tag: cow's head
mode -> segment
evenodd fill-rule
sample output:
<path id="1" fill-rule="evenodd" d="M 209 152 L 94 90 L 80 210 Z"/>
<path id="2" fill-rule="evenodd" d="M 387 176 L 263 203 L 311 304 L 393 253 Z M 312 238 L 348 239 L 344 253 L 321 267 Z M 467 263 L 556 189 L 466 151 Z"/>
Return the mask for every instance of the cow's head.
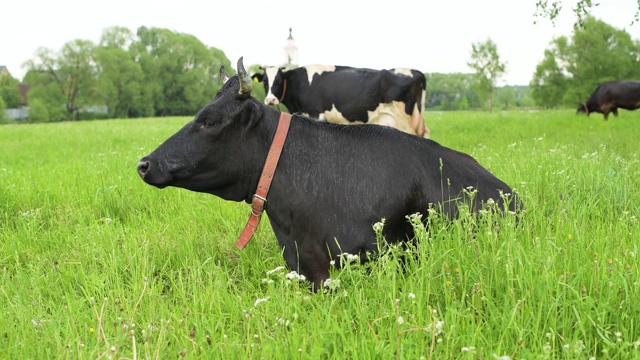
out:
<path id="1" fill-rule="evenodd" d="M 578 105 L 576 114 L 581 113 L 587 113 L 585 114 L 589 115 L 589 110 L 587 105 L 585 104 L 587 103 L 582 103 Z"/>
<path id="2" fill-rule="evenodd" d="M 257 82 L 262 82 L 264 86 L 266 96 L 264 102 L 267 105 L 277 105 L 281 102 L 286 92 L 286 80 L 283 75 L 285 67 L 265 67 L 267 68 L 260 67 L 264 72 L 263 74 L 257 73 L 252 75 L 252 79 Z"/>
<path id="3" fill-rule="evenodd" d="M 140 176 L 146 183 L 161 188 L 172 186 L 213 194 L 229 200 L 241 201 L 245 199 L 244 187 L 250 187 L 245 183 L 247 162 L 243 160 L 243 155 L 256 150 L 242 141 L 252 136 L 251 130 L 258 118 L 260 103 L 256 101 L 246 101 L 250 98 L 252 83 L 244 68 L 241 57 L 237 64 L 238 75 L 229 78 L 222 66 L 219 73 L 224 83 L 212 101 L 198 112 L 194 119 L 169 138 L 150 154 L 142 158 L 137 166 L 137 170 Z"/>

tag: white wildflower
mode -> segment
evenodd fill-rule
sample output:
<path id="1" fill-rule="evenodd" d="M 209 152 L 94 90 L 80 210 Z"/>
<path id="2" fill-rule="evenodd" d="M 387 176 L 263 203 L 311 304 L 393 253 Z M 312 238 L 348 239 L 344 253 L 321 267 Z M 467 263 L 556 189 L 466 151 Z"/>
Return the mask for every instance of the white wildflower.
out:
<path id="1" fill-rule="evenodd" d="M 280 271 L 284 269 L 284 266 L 279 266 L 274 269 L 267 271 L 266 276 L 267 274 L 267 276 Z"/>
<path id="2" fill-rule="evenodd" d="M 286 275 L 286 278 L 290 280 L 298 280 L 302 281 L 306 280 L 306 277 L 303 275 L 299 274 L 295 271 L 292 271 Z"/>
<path id="3" fill-rule="evenodd" d="M 382 217 L 381 221 L 377 222 L 373 225 L 373 229 L 375 233 L 381 233 L 384 227 L 386 219 Z"/>
<path id="4" fill-rule="evenodd" d="M 359 260 L 359 256 L 357 255 L 347 253 L 343 253 L 339 255 L 342 261 L 345 263 L 357 262 Z"/>
<path id="5" fill-rule="evenodd" d="M 46 320 L 38 320 L 32 319 L 31 322 L 34 327 L 41 327 Z"/>
<path id="6" fill-rule="evenodd" d="M 270 297 L 265 297 L 267 298 L 258 298 L 254 303 L 254 307 L 257 307 L 257 305 L 263 302 L 269 301 Z"/>
<path id="7" fill-rule="evenodd" d="M 417 212 L 410 215 L 404 216 L 413 224 L 417 224 L 421 223 L 422 219 L 422 214 Z"/>
<path id="8" fill-rule="evenodd" d="M 323 286 L 329 290 L 334 290 L 340 287 L 341 283 L 342 282 L 338 279 L 333 279 L 329 278 L 325 280 L 324 281 Z"/>

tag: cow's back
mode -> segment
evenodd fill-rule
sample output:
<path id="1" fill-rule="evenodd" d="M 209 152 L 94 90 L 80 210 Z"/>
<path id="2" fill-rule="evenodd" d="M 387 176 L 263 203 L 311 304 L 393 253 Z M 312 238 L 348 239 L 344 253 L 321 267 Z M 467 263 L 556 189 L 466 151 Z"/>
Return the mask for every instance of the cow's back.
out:
<path id="1" fill-rule="evenodd" d="M 323 123 L 311 126 L 321 128 L 292 141 L 299 141 L 297 153 L 306 152 L 310 157 L 302 157 L 299 166 L 305 168 L 303 184 L 309 181 L 309 177 L 324 179 L 323 184 L 314 183 L 315 188 L 309 187 L 308 192 L 325 187 L 329 184 L 335 185 L 329 189 L 336 200 L 354 198 L 358 201 L 345 202 L 345 212 L 359 212 L 362 207 L 375 213 L 389 204 L 404 204 L 404 208 L 386 209 L 390 211 L 400 211 L 399 217 L 416 212 L 426 214 L 429 204 L 443 204 L 460 197 L 462 189 L 470 187 L 479 190 L 477 201 L 485 201 L 489 198 L 500 202 L 500 191 L 510 192 L 510 187 L 492 174 L 469 155 L 445 147 L 434 141 L 414 136 L 389 128 L 371 125 L 345 126 Z M 451 216 L 455 215 L 456 207 L 446 209 Z M 370 205 L 370 209 L 364 204 L 377 198 Z"/>
<path id="2" fill-rule="evenodd" d="M 304 67 L 282 72 L 281 76 L 286 79 L 287 87 L 282 101 L 289 111 L 302 113 L 314 118 L 340 124 L 370 123 L 390 126 L 406 132 L 428 137 L 429 133 L 422 116 L 426 91 L 426 78 L 419 70 L 401 68 L 388 70 L 377 70 L 344 66 L 309 65 Z"/>

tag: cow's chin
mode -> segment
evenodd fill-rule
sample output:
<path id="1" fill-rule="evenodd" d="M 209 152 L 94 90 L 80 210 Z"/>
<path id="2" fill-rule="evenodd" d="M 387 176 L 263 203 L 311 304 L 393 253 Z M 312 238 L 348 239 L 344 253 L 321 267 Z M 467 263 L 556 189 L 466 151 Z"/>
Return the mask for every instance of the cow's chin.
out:
<path id="1" fill-rule="evenodd" d="M 159 171 L 151 172 L 151 171 L 141 175 L 144 182 L 157 188 L 162 189 L 169 187 L 177 187 L 199 192 L 207 192 L 206 190 L 209 186 L 210 182 L 204 177 L 195 176 L 189 173 L 180 171 L 173 172 L 167 171 Z"/>
<path id="2" fill-rule="evenodd" d="M 148 184 L 153 186 L 159 189 L 164 189 L 168 187 L 180 188 L 196 192 L 203 193 L 212 193 L 207 185 L 203 183 L 201 184 L 195 183 L 190 181 L 186 182 L 176 181 L 172 181 L 165 183 L 156 183 L 144 180 Z"/>
<path id="3" fill-rule="evenodd" d="M 148 184 L 153 186 L 159 189 L 164 189 L 164 188 L 168 187 L 168 185 L 162 184 L 158 184 L 148 183 Z"/>
<path id="4" fill-rule="evenodd" d="M 175 178 L 169 182 L 164 184 L 152 184 L 159 188 L 169 187 L 173 187 L 180 188 L 196 192 L 213 194 L 214 192 L 213 187 L 211 183 L 208 179 L 199 179 L 195 177 L 185 179 Z"/>
<path id="5" fill-rule="evenodd" d="M 169 187 L 174 187 L 201 193 L 205 193 L 219 196 L 228 200 L 233 200 L 238 201 L 244 199 L 244 194 L 238 195 L 233 187 L 234 184 L 222 181 L 218 179 L 211 178 L 207 173 L 198 174 L 176 173 L 160 172 L 158 173 L 149 173 L 142 177 L 144 182 L 159 189 L 163 189 Z"/>
<path id="6" fill-rule="evenodd" d="M 148 173 L 144 175 L 141 175 L 142 180 L 149 185 L 162 189 L 166 188 L 167 186 L 171 186 L 172 179 L 170 175 L 165 173 Z"/>

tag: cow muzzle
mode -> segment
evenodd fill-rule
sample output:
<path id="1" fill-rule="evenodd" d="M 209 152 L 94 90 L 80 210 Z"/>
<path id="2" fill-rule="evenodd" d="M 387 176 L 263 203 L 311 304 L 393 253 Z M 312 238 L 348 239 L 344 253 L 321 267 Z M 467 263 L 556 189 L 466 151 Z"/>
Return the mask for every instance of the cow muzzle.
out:
<path id="1" fill-rule="evenodd" d="M 277 105 L 279 104 L 279 100 L 274 96 L 267 96 L 264 100 L 264 104 L 267 105 Z"/>
<path id="2" fill-rule="evenodd" d="M 149 184 L 157 187 L 162 188 L 166 187 L 171 180 L 171 175 L 166 171 L 164 171 L 158 162 L 148 157 L 143 157 L 139 162 L 137 166 L 137 171 L 142 180 Z"/>
<path id="3" fill-rule="evenodd" d="M 148 171 L 150 166 L 150 162 L 147 160 L 142 160 L 138 163 L 137 168 L 138 173 L 143 180 Z"/>

